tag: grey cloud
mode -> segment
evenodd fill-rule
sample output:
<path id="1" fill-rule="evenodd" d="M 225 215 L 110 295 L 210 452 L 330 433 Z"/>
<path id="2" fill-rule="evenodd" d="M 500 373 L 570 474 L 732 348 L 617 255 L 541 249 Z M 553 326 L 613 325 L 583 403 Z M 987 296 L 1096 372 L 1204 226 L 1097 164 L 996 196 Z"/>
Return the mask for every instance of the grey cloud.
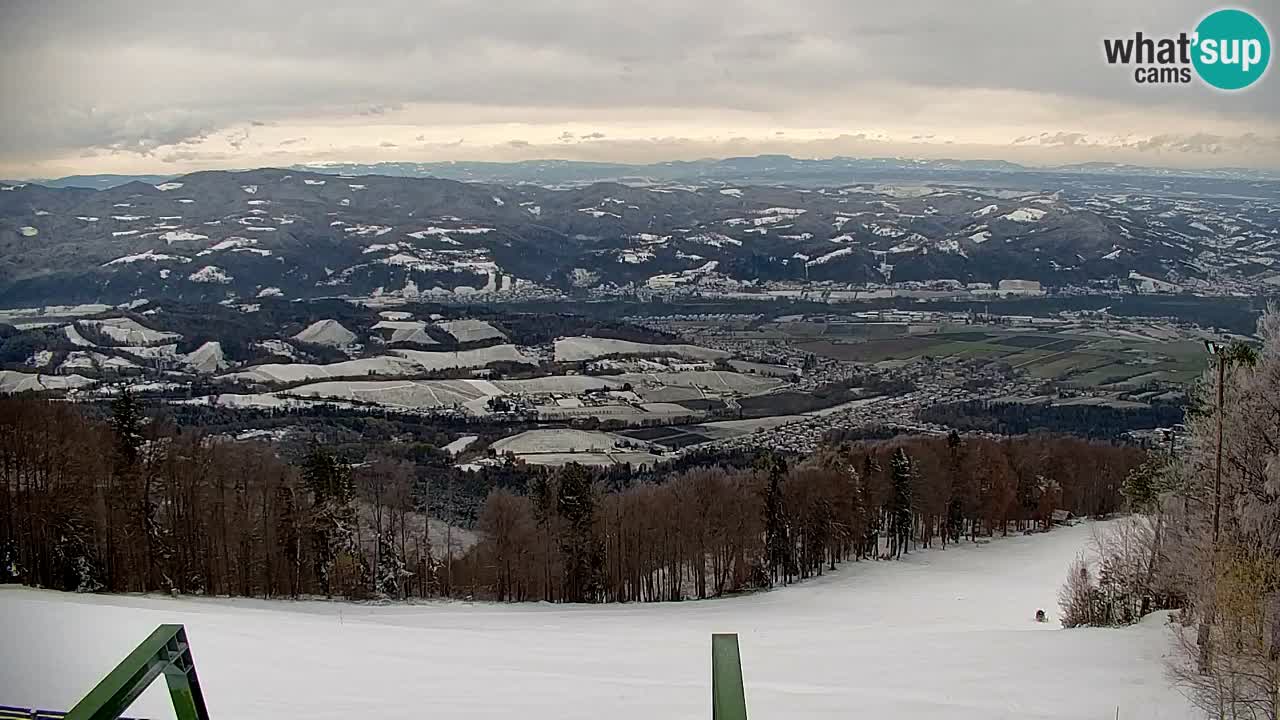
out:
<path id="1" fill-rule="evenodd" d="M 531 143 L 525 140 L 519 139 L 513 139 L 508 141 L 507 141 L 506 145 L 513 148 L 527 148 L 531 147 Z"/>
<path id="2" fill-rule="evenodd" d="M 1197 133 L 1189 135 L 1160 135 L 1125 145 L 1143 152 L 1162 151 L 1182 153 L 1219 154 L 1230 152 L 1274 152 L 1280 150 L 1280 135 L 1268 137 L 1250 133 L 1236 136 L 1225 136 L 1209 133 Z"/>
<path id="3" fill-rule="evenodd" d="M 230 146 L 237 150 L 241 149 L 248 140 L 250 136 L 250 131 L 247 129 L 243 129 L 232 132 L 228 137 L 227 141 Z"/>
<path id="4" fill-rule="evenodd" d="M 1046 133 L 1042 133 L 1038 140 L 1041 145 L 1054 146 L 1073 146 L 1084 142 L 1087 136 L 1085 133 L 1075 132 L 1058 132 L 1052 135 Z"/>
<path id="5" fill-rule="evenodd" d="M 1266 134 L 1280 114 L 1275 72 L 1263 88 L 1226 96 L 1195 86 L 1137 88 L 1129 74 L 1102 61 L 1102 38 L 1184 30 L 1205 12 L 1202 0 L 1170 0 L 1157 4 L 1128 0 L 1083 0 L 1076 2 L 908 0 L 892 3 L 832 0 L 783 5 L 769 0 L 653 1 L 639 14 L 619 0 L 519 3 L 502 6 L 446 0 L 369 0 L 353 8 L 298 1 L 199 3 L 182 0 L 104 0 L 90 5 L 8 0 L 0 6 L 0 152 L 0 160 L 92 148 L 144 153 L 237 126 L 327 115 L 383 119 L 416 104 L 467 104 L 498 108 L 515 123 L 535 111 L 554 111 L 570 119 L 579 108 L 632 110 L 658 108 L 755 114 L 839 117 L 841 108 L 875 104 L 887 117 L 919 122 L 920 93 L 962 97 L 964 92 L 1015 91 L 1036 98 L 1090 101 L 1155 118 L 1187 112 L 1254 123 Z M 1002 122 L 1003 107 L 975 106 L 958 110 L 956 120 Z M 1037 119 L 1040 126 L 1071 125 L 1067 116 Z M 1141 126 L 1114 129 L 1145 135 Z"/>
<path id="6" fill-rule="evenodd" d="M 404 109 L 404 104 L 398 102 L 387 104 L 375 104 L 361 109 L 356 112 L 363 116 L 379 116 L 400 111 Z"/>
<path id="7" fill-rule="evenodd" d="M 194 150 L 178 150 L 165 153 L 160 158 L 161 162 L 165 163 L 200 162 L 217 162 L 231 159 L 235 156 L 226 153 L 214 152 L 209 152 Z"/>
<path id="8" fill-rule="evenodd" d="M 390 141 L 385 141 L 379 142 L 379 147 L 384 148 L 395 148 L 399 146 L 395 143 Z"/>
<path id="9" fill-rule="evenodd" d="M 598 140 L 603 139 L 607 136 L 603 133 L 599 132 L 593 132 L 581 136 L 581 140 Z"/>

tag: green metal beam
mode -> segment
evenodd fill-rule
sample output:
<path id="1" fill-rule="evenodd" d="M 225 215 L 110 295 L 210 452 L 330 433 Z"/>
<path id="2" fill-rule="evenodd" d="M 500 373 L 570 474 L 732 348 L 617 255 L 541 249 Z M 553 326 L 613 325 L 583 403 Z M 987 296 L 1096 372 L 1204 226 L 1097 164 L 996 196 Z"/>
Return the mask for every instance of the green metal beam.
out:
<path id="1" fill-rule="evenodd" d="M 84 697 L 66 716 L 66 720 L 116 720 L 159 675 L 164 674 L 178 720 L 209 720 L 184 627 L 178 623 L 160 626 Z"/>
<path id="2" fill-rule="evenodd" d="M 713 720 L 747 720 L 747 714 L 738 638 L 736 634 L 712 634 L 712 668 Z"/>

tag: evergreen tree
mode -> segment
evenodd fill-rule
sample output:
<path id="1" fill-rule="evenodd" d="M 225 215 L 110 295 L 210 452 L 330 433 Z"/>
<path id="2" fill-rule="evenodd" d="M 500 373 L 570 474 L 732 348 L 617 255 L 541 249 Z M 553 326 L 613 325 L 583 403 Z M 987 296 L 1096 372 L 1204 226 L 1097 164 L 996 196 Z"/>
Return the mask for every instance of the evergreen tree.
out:
<path id="1" fill-rule="evenodd" d="M 962 476 L 963 461 L 962 457 L 963 447 L 963 442 L 958 432 L 952 430 L 948 435 L 947 441 L 950 464 L 950 493 L 947 503 L 947 514 L 945 527 L 942 532 L 944 548 L 947 540 L 958 543 L 963 533 L 964 511 L 963 497 L 964 493 L 957 487 L 957 483 Z"/>
<path id="2" fill-rule="evenodd" d="M 124 573 L 117 572 L 132 564 L 141 574 L 137 589 L 148 590 L 152 587 L 157 527 L 154 518 L 154 508 L 149 491 L 143 482 L 141 465 L 143 441 L 142 431 L 142 412 L 136 399 L 126 388 L 111 404 L 112 415 L 111 422 L 114 438 L 112 461 L 112 489 L 107 498 L 116 531 L 108 536 L 108 564 L 107 583 L 110 590 L 123 589 L 117 584 L 125 582 Z M 136 545 L 135 535 L 140 531 L 143 536 L 142 547 L 146 557 L 140 562 L 129 563 L 130 552 Z"/>
<path id="3" fill-rule="evenodd" d="M 57 540 L 54 546 L 54 557 L 62 571 L 63 587 L 78 592 L 96 592 L 105 588 L 89 542 L 93 532 L 85 523 L 75 518 L 63 518 L 57 524 Z"/>
<path id="4" fill-rule="evenodd" d="M 590 473 L 584 466 L 575 463 L 564 466 L 561 472 L 557 505 L 558 512 L 565 523 L 565 531 L 562 537 L 561 550 L 565 563 L 565 598 L 572 602 L 594 602 L 600 599 L 603 586 L 603 543 L 595 534 L 595 500 Z"/>
<path id="5" fill-rule="evenodd" d="M 311 530 L 313 547 L 315 552 L 315 569 L 327 595 L 332 595 L 334 584 L 334 569 L 340 567 L 346 574 L 358 573 L 363 564 L 358 562 L 355 536 L 356 528 L 356 517 L 354 505 L 354 485 L 350 465 L 317 443 L 313 443 L 304 461 L 302 472 L 304 484 L 312 496 Z M 349 576 L 342 579 L 347 586 L 356 585 L 355 579 Z"/>
<path id="6" fill-rule="evenodd" d="M 879 560 L 880 546 L 879 537 L 881 521 L 881 513 L 879 509 L 868 507 L 866 533 L 863 539 L 864 553 L 868 556 Z M 882 467 L 874 456 L 869 453 L 864 458 L 863 474 L 864 482 L 868 482 L 882 471 Z"/>
<path id="7" fill-rule="evenodd" d="M 914 470 L 909 457 L 904 449 L 900 447 L 894 453 L 891 460 L 891 475 L 893 491 L 889 516 L 889 528 L 891 544 L 890 554 L 900 558 L 910 540 L 913 519 L 912 510 L 912 488 L 914 477 Z"/>
<path id="8" fill-rule="evenodd" d="M 783 573 L 783 583 L 789 582 L 791 561 L 790 562 L 791 545 L 783 506 L 782 479 L 786 472 L 786 462 L 782 458 L 769 453 L 758 463 L 768 472 L 768 483 L 766 491 L 765 505 L 766 553 L 771 582 L 777 584 L 780 568 Z"/>
<path id="9" fill-rule="evenodd" d="M 539 472 L 529 483 L 529 490 L 534 518 L 541 540 L 543 600 L 550 602 L 554 600 L 553 594 L 551 566 L 553 545 L 552 540 L 552 527 L 556 510 L 555 501 L 558 491 L 552 478 L 545 473 Z"/>
<path id="10" fill-rule="evenodd" d="M 19 563 L 16 543 L 11 539 L 0 542 L 0 583 L 11 583 L 19 581 L 22 576 L 22 569 Z"/>
<path id="11" fill-rule="evenodd" d="M 378 538 L 378 564 L 376 582 L 376 590 L 379 595 L 392 598 L 400 598 L 404 596 L 402 590 L 404 578 L 412 574 L 406 570 L 405 562 L 401 556 L 389 526 Z"/>
<path id="12" fill-rule="evenodd" d="M 139 464 L 143 438 L 141 432 L 142 417 L 140 408 L 135 397 L 125 388 L 111 404 L 111 424 L 115 439 L 113 460 L 118 472 L 125 472 Z"/>
<path id="13" fill-rule="evenodd" d="M 1164 485 L 1168 458 L 1163 456 L 1153 456 L 1152 458 L 1130 471 L 1125 478 L 1121 490 L 1131 510 L 1137 512 L 1150 512 L 1155 509 Z"/>
<path id="14" fill-rule="evenodd" d="M 275 538 L 281 550 L 281 554 L 286 564 L 285 568 L 289 581 L 290 594 L 296 596 L 299 590 L 301 566 L 301 552 L 296 505 L 293 490 L 282 484 L 276 491 L 274 502 L 275 510 Z"/>

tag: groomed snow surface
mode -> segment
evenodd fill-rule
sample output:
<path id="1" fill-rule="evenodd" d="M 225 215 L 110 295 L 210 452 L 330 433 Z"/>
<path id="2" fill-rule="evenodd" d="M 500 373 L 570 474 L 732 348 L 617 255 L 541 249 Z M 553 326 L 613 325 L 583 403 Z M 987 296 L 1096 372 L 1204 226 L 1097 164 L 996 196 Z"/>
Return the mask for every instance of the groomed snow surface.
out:
<path id="1" fill-rule="evenodd" d="M 159 623 L 185 623 L 211 716 L 244 720 L 446 717 L 568 720 L 710 718 L 710 633 L 739 632 L 749 715 L 760 720 L 808 718 L 1108 719 L 1180 719 L 1197 717 L 1163 678 L 1161 658 L 1170 647 L 1162 613 L 1130 629 L 1059 629 L 1055 594 L 1072 559 L 1087 543 L 1092 529 L 1085 525 L 1036 536 L 998 539 L 988 544 L 914 553 L 904 561 L 846 565 L 836 574 L 780 590 L 718 600 L 672 604 L 574 606 L 449 603 L 379 606 L 340 603 L 81 595 L 16 588 L 0 588 L 0 637 L 20 654 L 0 665 L 0 703 L 67 709 Z M 173 718 L 160 680 L 133 704 L 131 716 Z M 1034 623 L 1035 609 L 1046 609 L 1051 622 Z"/>

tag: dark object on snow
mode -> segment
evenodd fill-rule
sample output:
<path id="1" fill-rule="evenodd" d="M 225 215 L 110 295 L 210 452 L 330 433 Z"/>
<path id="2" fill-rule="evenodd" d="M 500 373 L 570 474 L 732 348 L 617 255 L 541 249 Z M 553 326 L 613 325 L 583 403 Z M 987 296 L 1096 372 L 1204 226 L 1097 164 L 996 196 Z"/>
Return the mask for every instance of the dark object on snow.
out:
<path id="1" fill-rule="evenodd" d="M 1042 609 L 1037 609 L 1035 617 L 1037 622 L 1046 622 L 1046 612 Z"/>

